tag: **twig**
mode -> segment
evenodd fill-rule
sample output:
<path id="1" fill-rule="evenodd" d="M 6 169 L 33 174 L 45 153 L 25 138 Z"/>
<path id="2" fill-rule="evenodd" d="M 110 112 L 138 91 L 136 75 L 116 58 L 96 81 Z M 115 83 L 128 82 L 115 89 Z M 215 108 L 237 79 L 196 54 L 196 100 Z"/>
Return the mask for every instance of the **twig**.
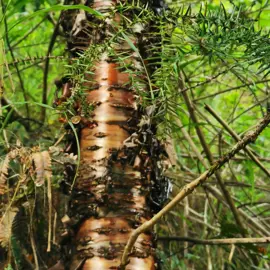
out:
<path id="1" fill-rule="evenodd" d="M 204 108 L 219 122 L 230 135 L 234 138 L 236 142 L 241 140 L 241 139 L 229 126 L 211 107 L 209 105 L 205 104 Z M 243 149 L 247 154 L 258 166 L 268 177 L 270 177 L 270 173 L 259 160 L 251 151 L 248 147 Z"/>
<path id="2" fill-rule="evenodd" d="M 247 220 L 246 223 L 256 234 L 260 234 L 262 236 L 268 236 L 269 234 L 269 230 L 264 227 L 263 225 L 258 222 L 258 220 L 251 217 L 244 211 L 242 209 L 238 209 L 239 214 L 246 220 Z M 224 198 L 218 189 L 214 188 L 213 185 L 204 184 L 203 186 L 220 202 L 227 207 L 229 207 L 227 203 L 225 202 Z"/>
<path id="3" fill-rule="evenodd" d="M 266 201 L 268 200 L 264 201 L 262 201 L 254 202 L 244 203 L 239 205 L 238 208 L 240 208 L 251 205 L 253 206 L 255 205 L 259 205 L 263 206 L 268 205 L 270 204 L 270 201 Z"/>
<path id="4" fill-rule="evenodd" d="M 21 69 L 19 69 L 19 72 L 21 72 L 25 70 L 34 66 L 39 66 L 37 65 L 43 62 L 41 61 L 34 63 Z M 5 79 L 9 77 L 9 74 L 6 75 L 5 74 L 3 78 Z M 11 72 L 10 75 L 12 75 L 16 73 L 17 72 Z"/>
<path id="5" fill-rule="evenodd" d="M 159 237 L 158 236 L 157 241 L 173 241 L 186 242 L 190 242 L 194 244 L 207 245 L 228 245 L 235 244 L 233 245 L 242 244 L 252 244 L 261 243 L 270 244 L 270 237 L 256 238 L 237 238 L 217 239 L 205 239 L 207 240 L 192 238 L 188 237 L 168 236 L 162 236 L 164 237 Z"/>
<path id="6" fill-rule="evenodd" d="M 203 157 L 198 149 L 190 136 L 186 130 L 183 126 L 183 125 L 180 119 L 178 118 L 175 119 L 177 125 L 179 126 L 182 132 L 185 139 L 189 144 L 191 148 L 195 154 L 195 155 L 203 165 L 205 168 L 206 170 L 209 167 L 207 163 L 205 161 Z"/>
<path id="7" fill-rule="evenodd" d="M 194 105 L 190 99 L 187 92 L 183 92 L 182 94 L 185 101 L 191 118 L 195 125 L 195 129 L 201 144 L 203 148 L 207 158 L 211 165 L 214 163 L 214 159 L 212 154 L 209 148 L 199 124 L 199 121 L 196 114 L 195 115 Z M 221 189 L 224 196 L 229 205 L 232 212 L 235 220 L 237 224 L 241 229 L 242 236 L 245 237 L 245 229 L 242 222 L 237 209 L 235 206 L 234 202 L 229 193 L 225 185 L 219 172 L 215 172 L 215 176 Z M 184 87 L 184 79 L 183 74 L 180 74 L 179 82 L 179 86 L 180 90 L 185 88 Z"/>
<path id="8" fill-rule="evenodd" d="M 35 265 L 35 270 L 39 270 L 40 268 L 39 266 L 39 262 L 37 254 L 37 248 L 34 235 L 33 221 L 34 209 L 35 209 L 36 195 L 35 196 L 34 203 L 32 208 L 30 203 L 29 203 L 27 208 L 28 208 L 30 221 L 29 226 L 30 241 L 33 254 Z"/>
<path id="9" fill-rule="evenodd" d="M 246 78 L 242 78 L 241 74 L 239 74 L 237 70 L 233 69 L 231 69 L 230 72 L 236 76 L 243 84 L 245 83 L 247 79 Z M 259 101 L 257 96 L 255 92 L 256 91 L 254 91 L 251 89 L 249 84 L 247 84 L 247 86 L 250 90 L 255 99 L 255 100 L 258 104 Z M 228 65 L 228 63 L 221 58 L 220 59 L 227 67 Z M 261 108 L 262 115 L 264 115 L 263 109 Z M 249 82 L 251 81 L 249 80 L 248 80 Z"/>
<path id="10" fill-rule="evenodd" d="M 202 225 L 211 230 L 216 232 L 217 233 L 221 232 L 219 231 L 221 230 L 217 227 L 212 226 L 212 225 L 205 222 L 205 221 L 198 218 L 194 217 L 190 215 L 186 217 L 188 219 L 196 223 L 202 224 Z"/>
<path id="11" fill-rule="evenodd" d="M 197 187 L 201 185 L 212 175 L 241 150 L 245 147 L 250 143 L 254 143 L 259 135 L 267 126 L 270 122 L 270 111 L 258 124 L 253 132 L 250 132 L 244 136 L 244 138 L 235 145 L 231 150 L 231 151 L 226 154 L 217 161 L 207 170 L 200 176 L 196 179 L 190 183 L 184 186 L 183 188 L 173 200 L 169 203 L 161 210 L 151 219 L 142 224 L 142 225 L 132 232 L 124 251 L 121 261 L 120 269 L 124 269 L 128 263 L 128 257 L 139 235 L 144 232 L 148 230 L 161 219 L 161 217 L 167 213 L 173 208 L 181 201 L 187 196 L 193 192 Z"/>
<path id="12" fill-rule="evenodd" d="M 189 234 L 188 229 L 187 219 L 189 216 L 189 202 L 188 197 L 186 197 L 183 202 L 184 204 L 184 210 L 183 227 L 183 233 L 185 237 L 188 237 L 188 232 Z M 188 243 L 185 242 L 184 245 L 184 256 L 187 256 L 188 252 Z"/>
<path id="13" fill-rule="evenodd" d="M 49 57 L 53 49 L 56 39 L 58 35 L 60 23 L 61 13 L 59 17 L 53 33 L 51 38 L 47 53 L 44 68 L 43 85 L 42 100 L 42 104 L 47 104 L 47 84 L 49 68 L 50 57 Z M 41 110 L 41 122 L 45 123 L 44 122 L 46 117 L 46 107 L 42 107 Z"/>
<path id="14" fill-rule="evenodd" d="M 234 87 L 233 87 L 223 90 L 216 92 L 207 96 L 200 97 L 192 100 L 194 101 L 192 102 L 197 102 L 197 101 L 209 98 L 214 97 L 221 94 L 235 90 L 241 89 L 241 88 L 252 85 L 257 84 L 263 83 L 270 82 L 270 79 L 266 79 L 264 80 L 260 80 L 255 82 L 247 83 Z"/>
<path id="15" fill-rule="evenodd" d="M 26 131 L 30 131 L 30 127 L 27 121 L 26 120 L 25 122 L 23 117 L 17 109 L 10 103 L 8 99 L 7 99 L 3 96 L 2 96 L 0 101 L 3 107 L 8 105 L 8 116 L 10 112 L 10 118 L 9 116 L 8 123 L 10 123 L 16 121 L 20 122 L 24 127 L 25 127 Z M 5 126 L 0 127 L 3 129 L 4 127 Z"/>
<path id="16" fill-rule="evenodd" d="M 200 159 L 194 154 L 183 154 L 185 153 L 179 155 L 183 158 L 185 158 Z M 246 161 L 247 159 L 247 157 L 241 156 L 237 156 L 239 157 L 235 157 L 231 160 L 240 161 Z M 256 157 L 261 161 L 265 161 L 270 162 L 270 158 L 260 157 Z M 214 158 L 218 158 L 218 156 L 217 155 L 213 155 Z"/>
<path id="17" fill-rule="evenodd" d="M 233 256 L 235 252 L 235 246 L 236 245 L 232 244 L 230 253 L 228 258 L 228 262 L 231 263 L 232 261 Z"/>
<path id="18" fill-rule="evenodd" d="M 182 89 L 181 92 L 183 92 L 193 89 L 198 88 L 198 87 L 206 84 L 210 82 L 211 82 L 217 78 L 221 75 L 228 72 L 228 71 L 234 67 L 236 66 L 234 64 L 233 66 L 228 68 L 229 69 L 224 70 L 213 76 L 209 78 L 203 82 L 201 82 L 193 86 L 186 88 Z"/>
<path id="19" fill-rule="evenodd" d="M 9 49 L 11 56 L 13 60 L 14 61 L 15 61 L 15 57 L 12 49 L 10 43 L 8 33 L 8 27 L 6 17 L 5 15 L 4 19 L 4 23 L 6 35 L 6 39 L 7 45 Z M 23 80 L 18 67 L 16 63 L 15 66 L 15 67 L 17 74 L 21 87 L 22 92 L 25 100 L 26 101 L 28 100 L 26 92 L 24 85 Z M 25 106 L 28 119 L 30 114 L 29 110 L 29 107 L 27 102 L 25 102 Z M 5 13 L 4 1 L 2 0 L 1 1 L 2 9 L 3 13 Z"/>
<path id="20" fill-rule="evenodd" d="M 52 193 L 51 178 L 49 177 L 47 177 L 47 187 L 48 205 L 48 237 L 47 248 L 47 252 L 51 252 L 51 248 L 52 234 Z"/>
<path id="21" fill-rule="evenodd" d="M 241 116 L 254 108 L 259 105 L 268 100 L 270 97 L 268 94 L 266 97 L 260 100 L 259 100 L 251 106 L 239 114 L 231 120 L 230 119 L 229 124 L 233 122 Z"/>
<path id="22" fill-rule="evenodd" d="M 25 65 L 26 64 L 29 62 L 33 63 L 35 61 L 39 61 L 33 65 L 41 63 L 47 59 L 48 58 L 55 60 L 66 60 L 67 58 L 67 57 L 59 55 L 49 55 L 47 56 L 31 56 L 19 59 L 15 59 L 15 61 L 7 63 L 8 65 L 23 64 Z M 40 43 L 39 44 L 35 44 L 35 45 L 48 44 L 46 43 Z M 70 58 L 69 60 L 70 62 L 74 60 L 74 58 Z M 0 63 L 0 67 L 4 65 Z M 22 71 L 21 69 L 20 71 Z"/>
<path id="23" fill-rule="evenodd" d="M 8 64 L 5 51 L 4 44 L 3 40 L 1 40 L 0 47 L 1 52 L 3 56 L 2 57 L 0 65 L 1 69 L 1 77 L 2 83 L 1 88 L 5 87 L 4 86 L 4 80 L 5 78 L 9 78 L 9 79 L 11 86 L 12 91 L 15 92 L 15 88 L 13 80 L 11 75 L 12 75 L 9 68 L 9 64 Z M 5 76 L 4 77 L 3 70 L 3 66 L 5 66 L 7 71 L 7 75 Z M 1 93 L 2 91 L 4 89 L 1 89 Z"/>
<path id="24" fill-rule="evenodd" d="M 20 39 L 15 43 L 13 44 L 11 44 L 11 48 L 12 50 L 16 48 L 15 47 L 23 41 L 32 33 L 46 20 L 46 17 L 44 18 L 31 29 Z"/>

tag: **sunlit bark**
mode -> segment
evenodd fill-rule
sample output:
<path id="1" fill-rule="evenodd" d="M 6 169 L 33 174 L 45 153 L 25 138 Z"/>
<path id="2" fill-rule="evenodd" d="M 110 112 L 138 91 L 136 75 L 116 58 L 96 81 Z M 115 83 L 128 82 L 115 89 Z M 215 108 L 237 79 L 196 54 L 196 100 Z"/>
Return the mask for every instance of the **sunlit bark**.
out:
<path id="1" fill-rule="evenodd" d="M 101 269 L 117 269 L 120 264 L 121 255 L 132 231 L 152 217 L 153 213 L 148 203 L 150 191 L 152 185 L 151 181 L 154 174 L 154 163 L 149 155 L 153 150 L 153 160 L 156 159 L 155 148 L 149 144 L 153 143 L 148 135 L 153 131 L 143 132 L 145 124 L 139 125 L 141 118 L 141 110 L 138 109 L 140 100 L 132 87 L 129 73 L 121 72 L 116 61 L 106 55 L 106 50 L 94 66 L 94 76 L 87 75 L 87 81 L 84 85 L 88 102 L 94 104 L 91 121 L 87 121 L 80 132 L 80 147 L 81 159 L 79 173 L 72 194 L 68 215 L 71 220 L 67 222 L 73 230 L 73 236 L 68 245 L 66 265 L 67 269 Z M 152 231 L 141 235 L 137 241 L 130 257 L 130 262 L 125 269 L 157 269 L 154 251 L 154 244 Z M 104 13 L 115 5 L 115 1 L 95 1 L 89 6 Z M 94 29 L 93 36 L 89 38 L 89 44 L 102 41 L 98 29 Z M 130 48 L 130 62 L 134 63 L 145 77 L 144 71 Z M 113 19 L 115 23 L 121 24 L 121 18 L 116 14 Z M 118 44 L 116 51 L 129 44 Z M 85 41 L 80 37 L 80 43 L 85 45 Z M 136 36 L 131 38 L 136 45 Z M 145 91 L 148 91 L 147 84 L 145 84 Z M 159 146 L 157 140 L 155 147 Z"/>

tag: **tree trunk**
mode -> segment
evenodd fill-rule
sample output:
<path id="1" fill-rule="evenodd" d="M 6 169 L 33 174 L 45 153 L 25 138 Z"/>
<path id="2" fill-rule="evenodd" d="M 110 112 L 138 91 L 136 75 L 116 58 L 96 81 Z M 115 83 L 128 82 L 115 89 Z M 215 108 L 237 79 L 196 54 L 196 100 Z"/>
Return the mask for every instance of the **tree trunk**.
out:
<path id="1" fill-rule="evenodd" d="M 146 77 L 145 70 L 138 54 L 130 42 L 142 48 L 143 42 L 139 38 L 142 33 L 135 33 L 124 40 L 125 34 L 115 43 L 111 45 L 116 53 L 127 52 L 131 55 L 125 63 L 131 64 L 137 77 L 135 78 L 122 68 L 114 56 L 109 56 L 109 51 L 103 50 L 99 60 L 95 62 L 93 70 L 94 75 L 84 75 L 87 80 L 84 84 L 87 102 L 93 105 L 93 110 L 90 118 L 82 118 L 81 122 L 84 123 L 79 134 L 81 157 L 79 171 L 72 193 L 66 223 L 72 229 L 71 238 L 64 247 L 66 259 L 65 265 L 66 269 L 118 269 L 123 250 L 133 230 L 152 217 L 154 211 L 153 207 L 156 203 L 153 192 L 155 184 L 161 170 L 157 164 L 158 160 L 162 154 L 161 146 L 154 136 L 155 128 L 150 123 L 150 117 L 142 116 L 144 109 L 138 104 L 142 101 L 132 84 L 133 80 L 144 81 Z M 72 21 L 68 21 L 74 13 L 69 11 L 64 18 L 63 24 L 66 31 L 72 29 L 72 35 L 69 44 L 69 50 L 75 55 L 91 46 L 105 42 L 109 38 L 112 31 L 123 26 L 123 18 L 115 12 L 114 17 L 104 23 L 91 16 L 87 16 L 87 21 L 91 20 L 92 24 L 88 29 L 82 25 L 88 23 L 80 19 L 85 17 L 81 11 Z M 125 269 L 158 269 L 154 251 L 155 245 L 152 231 L 140 236 L 130 256 L 130 262 Z M 104 14 L 116 5 L 116 1 L 92 1 L 89 6 Z M 150 97 L 148 83 L 142 83 L 145 95 Z M 63 88 L 73 87 L 68 82 Z"/>

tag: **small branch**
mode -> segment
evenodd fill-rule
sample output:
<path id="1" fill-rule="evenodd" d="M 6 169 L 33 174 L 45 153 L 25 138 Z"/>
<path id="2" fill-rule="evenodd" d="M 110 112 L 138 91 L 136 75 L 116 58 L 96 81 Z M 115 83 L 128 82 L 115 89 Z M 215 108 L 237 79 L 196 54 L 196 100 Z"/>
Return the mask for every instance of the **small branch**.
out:
<path id="1" fill-rule="evenodd" d="M 188 158 L 196 159 L 200 159 L 196 156 L 198 155 L 192 154 L 186 154 L 184 153 L 179 155 L 183 158 L 184 158 L 190 159 Z M 248 158 L 244 156 L 238 156 L 233 158 L 232 159 L 232 160 L 239 161 L 239 162 L 246 161 L 247 161 Z M 261 161 L 263 161 L 270 162 L 270 158 L 260 157 L 256 157 Z M 212 156 L 216 159 L 217 157 L 218 159 L 218 155 L 217 155 Z"/>
<path id="2" fill-rule="evenodd" d="M 20 39 L 17 42 L 13 44 L 11 44 L 11 48 L 12 50 L 16 48 L 17 46 L 18 45 L 23 41 L 37 29 L 46 19 L 46 17 L 44 18 L 31 29 Z"/>
<path id="3" fill-rule="evenodd" d="M 42 100 L 42 104 L 47 104 L 47 84 L 49 69 L 50 55 L 53 49 L 56 39 L 58 35 L 60 23 L 61 13 L 55 26 L 54 31 L 51 38 L 47 53 L 44 68 L 43 85 Z M 41 110 L 41 122 L 44 123 L 46 116 L 46 107 L 42 107 Z"/>
<path id="4" fill-rule="evenodd" d="M 261 243 L 270 244 L 270 237 L 256 238 L 237 238 L 217 239 L 208 239 L 206 240 L 193 238 L 187 237 L 170 236 L 166 236 L 164 237 L 159 237 L 158 236 L 157 241 L 175 241 L 186 242 L 190 242 L 194 244 L 207 245 L 228 245 L 235 244 L 233 245 L 242 244 L 252 244 Z"/>
<path id="5" fill-rule="evenodd" d="M 192 216 L 190 215 L 185 217 L 187 218 L 185 219 L 187 219 L 195 223 L 197 223 L 201 224 L 209 229 L 218 233 L 220 232 L 220 229 L 217 227 L 212 226 L 212 225 L 207 223 L 200 219 Z"/>
<path id="6" fill-rule="evenodd" d="M 211 107 L 209 105 L 205 104 L 204 108 L 219 122 L 230 135 L 234 138 L 236 142 L 240 141 L 241 139 L 229 126 Z M 245 148 L 243 149 L 247 154 L 257 165 L 268 177 L 270 177 L 270 173 L 259 160 L 251 151 L 249 148 Z"/>
<path id="7" fill-rule="evenodd" d="M 147 221 L 135 230 L 132 233 L 124 250 L 121 262 L 120 269 L 124 269 L 128 263 L 128 257 L 139 235 L 144 232 L 148 230 L 155 224 L 167 213 L 172 209 L 181 201 L 187 196 L 193 192 L 196 188 L 202 184 L 212 175 L 234 156 L 247 145 L 250 143 L 254 143 L 259 135 L 267 126 L 270 122 L 270 111 L 259 123 L 256 127 L 254 131 L 249 133 L 245 135 L 243 139 L 236 144 L 231 150 L 231 151 L 226 154 L 217 161 L 207 170 L 200 176 L 196 179 L 190 183 L 184 186 L 183 188 L 173 200 L 169 203 L 161 210 L 151 219 Z"/>
<path id="8" fill-rule="evenodd" d="M 254 108 L 266 101 L 270 98 L 270 95 L 267 95 L 266 97 L 260 100 L 259 100 L 251 106 L 239 114 L 231 120 L 229 121 L 229 125 L 230 124 L 240 117 L 241 116 Z"/>
<path id="9" fill-rule="evenodd" d="M 4 23 L 6 35 L 6 39 L 7 45 L 9 49 L 11 56 L 14 62 L 16 60 L 15 56 L 11 47 L 8 34 L 8 26 L 6 18 L 6 16 L 4 16 Z M 16 63 L 15 66 L 15 67 L 20 84 L 23 95 L 25 101 L 29 101 L 28 100 L 27 94 L 26 92 L 23 81 L 21 74 L 17 65 Z M 25 105 L 27 115 L 28 119 L 30 114 L 28 103 L 26 102 Z M 2 0 L 1 1 L 1 2 L 3 14 L 5 13 L 4 1 Z"/>
<path id="10" fill-rule="evenodd" d="M 189 144 L 191 148 L 195 154 L 195 155 L 203 165 L 205 168 L 206 170 L 209 166 L 208 165 L 201 154 L 199 150 L 196 146 L 194 142 L 184 127 L 180 119 L 178 118 L 175 119 L 177 125 L 178 125 L 182 132 L 185 139 Z"/>
<path id="11" fill-rule="evenodd" d="M 264 80 L 260 80 L 255 82 L 247 83 L 234 87 L 233 87 L 223 90 L 216 92 L 207 96 L 203 96 L 195 99 L 192 101 L 195 102 L 205 99 L 209 98 L 214 97 L 221 94 L 235 90 L 237 90 L 247 86 L 251 86 L 256 84 L 265 83 L 270 81 L 270 79 L 266 79 Z"/>
<path id="12" fill-rule="evenodd" d="M 195 125 L 195 129 L 200 142 L 208 160 L 211 165 L 214 163 L 214 159 L 212 154 L 209 148 L 202 130 L 199 124 L 199 121 L 195 112 L 194 104 L 191 101 L 187 92 L 183 92 L 182 94 L 188 109 L 190 116 L 191 119 Z M 241 231 L 243 237 L 245 237 L 245 229 L 243 225 L 243 224 L 233 200 L 222 179 L 221 174 L 217 171 L 216 173 L 215 171 L 215 176 L 221 189 L 224 196 L 229 205 L 237 225 L 240 227 Z M 182 73 L 180 74 L 179 83 L 179 90 L 184 89 L 184 78 Z"/>
<path id="13" fill-rule="evenodd" d="M 48 237 L 47 248 L 47 252 L 51 252 L 51 248 L 52 234 L 52 191 L 51 178 L 49 177 L 47 177 L 47 188 L 48 206 L 49 210 L 48 213 Z"/>
<path id="14" fill-rule="evenodd" d="M 3 96 L 1 96 L 1 102 L 2 106 L 9 106 L 8 111 L 10 112 L 12 109 L 12 113 L 10 121 L 12 122 L 18 119 L 23 118 L 23 117 L 17 109 L 13 106 L 12 105 L 9 101 L 8 99 L 7 99 Z"/>
<path id="15" fill-rule="evenodd" d="M 38 61 L 40 62 L 37 62 L 23 68 L 19 69 L 19 72 L 21 72 L 28 69 L 29 68 L 36 66 L 38 67 L 39 64 L 43 62 L 42 61 Z M 9 75 L 9 74 L 5 75 L 2 77 L 5 79 L 9 77 Z M 17 72 L 12 72 L 10 75 L 12 75 L 16 73 Z"/>
<path id="16" fill-rule="evenodd" d="M 238 73 L 239 72 L 235 69 L 231 69 L 230 72 L 234 75 L 244 84 L 245 84 L 247 79 L 242 77 L 242 75 Z M 255 91 L 252 90 L 249 84 L 247 84 L 247 87 L 250 89 L 251 93 L 255 99 L 255 100 L 258 104 L 259 101 L 257 96 L 255 92 Z M 220 59 L 227 67 L 228 65 L 228 63 L 221 58 Z M 264 115 L 263 109 L 261 108 L 262 115 Z M 252 82 L 253 81 L 248 79 L 248 80 L 251 84 Z"/>
<path id="17" fill-rule="evenodd" d="M 221 75 L 223 75 L 223 74 L 228 72 L 231 69 L 235 67 L 235 65 L 232 65 L 234 66 L 227 68 L 229 69 L 224 70 L 213 76 L 209 78 L 203 82 L 201 82 L 193 86 L 186 88 L 183 89 L 179 92 L 184 92 L 190 90 L 198 88 L 200 86 L 202 86 L 210 82 L 211 82 L 217 78 Z"/>
<path id="18" fill-rule="evenodd" d="M 263 224 L 262 225 L 258 219 L 254 218 L 247 214 L 244 210 L 240 209 L 238 209 L 239 214 L 241 215 L 244 220 L 246 220 L 246 223 L 249 228 L 251 228 L 254 233 L 259 234 L 262 236 L 267 236 L 269 235 L 269 231 Z M 228 204 L 225 201 L 220 191 L 211 184 L 204 184 L 203 186 L 221 203 L 225 206 L 229 208 Z"/>
<path id="19" fill-rule="evenodd" d="M 7 99 L 3 96 L 0 98 L 2 106 L 8 106 L 7 111 L 8 109 L 8 112 L 3 124 L 0 128 L 1 129 L 6 128 L 4 127 L 15 121 L 17 121 L 24 126 L 25 130 L 28 132 L 32 131 L 31 130 L 30 126 L 30 122 L 32 122 L 42 125 L 40 122 L 35 119 L 23 117 L 13 104 Z"/>
<path id="20" fill-rule="evenodd" d="M 34 65 L 39 64 L 46 60 L 48 58 L 55 60 L 66 60 L 67 58 L 67 57 L 59 55 L 50 55 L 48 56 L 33 56 L 27 57 L 20 59 L 15 59 L 15 61 L 7 63 L 9 65 L 22 64 L 26 65 L 28 63 L 32 63 L 36 61 L 39 61 L 35 63 L 34 64 Z M 46 43 L 40 43 L 39 44 L 35 44 L 35 45 L 48 44 Z M 73 61 L 74 59 L 75 58 L 70 58 L 69 61 Z M 4 65 L 5 64 L 0 64 L 0 67 Z M 24 70 L 19 70 L 22 71 Z"/>

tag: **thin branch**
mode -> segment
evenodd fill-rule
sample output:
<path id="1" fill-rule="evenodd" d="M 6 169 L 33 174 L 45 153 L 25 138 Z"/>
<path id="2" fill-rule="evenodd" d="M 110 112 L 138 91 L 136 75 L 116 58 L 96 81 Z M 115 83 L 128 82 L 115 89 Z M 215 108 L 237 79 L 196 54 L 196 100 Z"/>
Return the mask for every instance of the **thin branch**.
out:
<path id="1" fill-rule="evenodd" d="M 254 232 L 254 233 L 259 234 L 262 236 L 268 236 L 269 234 L 269 230 L 262 224 L 256 219 L 255 219 L 247 214 L 244 210 L 240 209 L 238 209 L 239 214 L 243 217 L 243 219 L 247 220 L 246 222 L 247 226 L 251 228 Z M 228 204 L 225 202 L 224 198 L 218 189 L 213 187 L 213 185 L 206 184 L 202 185 L 220 202 L 225 206 L 229 208 Z"/>
<path id="2" fill-rule="evenodd" d="M 229 71 L 233 74 L 244 84 L 247 79 L 250 83 L 250 80 L 246 78 L 242 78 L 241 74 L 239 74 L 237 70 L 233 69 L 232 69 Z M 247 86 L 250 90 L 252 94 L 255 99 L 255 100 L 259 105 L 260 103 L 257 96 L 255 92 L 251 89 L 249 84 L 247 84 Z M 227 66 L 228 66 L 228 63 L 222 59 L 221 59 L 223 63 Z M 264 115 L 263 109 L 261 108 L 262 115 Z"/>
<path id="3" fill-rule="evenodd" d="M 209 229 L 214 231 L 218 233 L 220 232 L 220 229 L 217 227 L 212 226 L 212 225 L 207 223 L 200 219 L 192 216 L 190 215 L 186 217 L 188 219 L 194 222 L 194 223 L 198 223 L 201 224 Z"/>
<path id="4" fill-rule="evenodd" d="M 194 154 L 183 154 L 185 153 L 179 155 L 183 158 L 185 158 L 200 159 Z M 235 157 L 231 160 L 240 161 L 246 161 L 247 159 L 247 157 L 241 156 L 237 156 L 239 157 Z M 265 161 L 270 162 L 270 158 L 260 157 L 256 157 L 261 161 Z M 218 158 L 218 155 L 213 155 L 214 158 Z"/>
<path id="5" fill-rule="evenodd" d="M 11 62 L 8 63 L 8 65 L 22 64 L 33 63 L 35 61 L 42 60 L 36 63 L 38 63 L 38 64 L 44 61 L 48 58 L 56 60 L 66 60 L 67 58 L 67 57 L 59 55 L 57 56 L 50 55 L 48 56 L 33 56 L 27 57 L 20 59 L 15 59 L 15 61 Z M 69 61 L 73 61 L 74 59 L 75 58 L 70 58 Z M 34 44 L 37 45 L 43 44 L 41 43 L 39 44 Z M 0 64 L 0 68 L 2 65 L 4 64 Z M 45 42 L 44 44 L 46 44 Z M 33 46 L 32 44 L 31 46 Z"/>
<path id="6" fill-rule="evenodd" d="M 231 120 L 228 122 L 231 123 L 233 122 L 241 116 L 254 108 L 259 105 L 268 100 L 270 97 L 268 94 L 266 97 L 260 100 L 259 100 L 251 106 L 242 112 Z"/>
<path id="7" fill-rule="evenodd" d="M 217 78 L 221 75 L 228 72 L 228 71 L 236 66 L 237 65 L 233 65 L 233 66 L 228 68 L 209 78 L 203 82 L 201 82 L 193 86 L 191 86 L 187 88 L 185 88 L 180 91 L 181 93 L 189 90 L 199 88 L 197 87 L 202 86 L 210 82 L 211 82 Z"/>
<path id="8" fill-rule="evenodd" d="M 226 154 L 217 161 L 207 170 L 200 176 L 189 184 L 185 185 L 175 198 L 169 203 L 161 210 L 151 219 L 142 224 L 142 225 L 132 232 L 124 251 L 121 262 L 120 269 L 124 269 L 128 263 L 128 257 L 136 241 L 140 234 L 148 230 L 161 219 L 162 215 L 163 216 L 171 210 L 181 201 L 187 196 L 193 192 L 197 187 L 201 185 L 211 176 L 226 163 L 241 150 L 245 147 L 250 143 L 254 143 L 259 135 L 267 126 L 270 122 L 270 111 L 258 124 L 253 132 L 250 132 L 244 136 L 244 138 L 240 141 Z"/>
<path id="9" fill-rule="evenodd" d="M 6 17 L 5 15 L 4 19 L 4 23 L 6 35 L 6 39 L 7 45 L 9 49 L 11 56 L 14 62 L 16 60 L 12 49 L 10 43 L 8 33 L 8 27 Z M 24 85 L 23 80 L 18 67 L 16 63 L 15 65 L 15 68 L 18 76 L 21 87 L 21 88 L 23 95 L 25 101 L 29 101 L 28 100 L 26 92 Z M 25 102 L 25 106 L 28 119 L 30 114 L 29 110 L 29 107 L 27 102 Z M 1 1 L 1 2 L 3 14 L 5 13 L 4 1 L 2 0 Z"/>
<path id="10" fill-rule="evenodd" d="M 212 154 L 205 139 L 204 135 L 201 128 L 199 124 L 199 121 L 195 112 L 194 105 L 190 99 L 187 92 L 183 92 L 182 94 L 187 106 L 190 116 L 190 117 L 195 125 L 195 129 L 199 139 L 207 158 L 211 165 L 214 163 L 214 159 Z M 244 238 L 245 236 L 245 229 L 242 222 L 237 209 L 231 196 L 223 182 L 222 178 L 219 172 L 215 172 L 215 176 L 221 189 L 224 196 L 229 205 L 232 212 L 235 220 L 237 224 L 241 229 L 241 233 Z M 183 74 L 180 74 L 179 83 L 180 92 L 184 87 L 184 79 Z"/>
<path id="11" fill-rule="evenodd" d="M 16 46 L 26 39 L 29 35 L 35 31 L 46 19 L 46 17 L 44 18 L 31 29 L 20 39 L 15 43 L 13 44 L 11 44 L 11 49 L 14 50 Z"/>
<path id="12" fill-rule="evenodd" d="M 25 127 L 26 131 L 30 131 L 30 127 L 28 122 L 23 120 L 25 120 L 25 119 L 15 107 L 10 103 L 8 99 L 6 99 L 3 95 L 0 99 L 1 101 L 1 105 L 4 106 L 9 106 L 8 108 L 8 112 L 7 117 L 4 122 L 1 128 L 2 129 L 8 124 L 12 122 L 17 121 L 19 122 Z"/>
<path id="13" fill-rule="evenodd" d="M 240 86 L 233 87 L 223 90 L 216 92 L 207 96 L 203 96 L 195 99 L 192 101 L 195 102 L 205 99 L 217 96 L 218 95 L 223 94 L 227 92 L 233 91 L 234 90 L 238 90 L 247 86 L 251 86 L 255 84 L 266 83 L 266 82 L 270 82 L 270 79 L 264 79 L 266 80 L 261 80 L 254 82 L 244 84 L 238 85 Z"/>
<path id="14" fill-rule="evenodd" d="M 237 238 L 217 239 L 205 239 L 207 240 L 192 238 L 188 237 L 168 236 L 162 236 L 164 237 L 159 237 L 158 236 L 157 241 L 175 241 L 186 242 L 190 242 L 194 244 L 207 245 L 230 245 L 235 244 L 233 245 L 242 244 L 255 244 L 259 243 L 270 244 L 270 237 L 256 238 Z"/>
<path id="15" fill-rule="evenodd" d="M 205 161 L 199 150 L 196 146 L 192 139 L 184 127 L 180 119 L 178 118 L 175 119 L 177 125 L 179 126 L 182 132 L 185 139 L 189 144 L 191 148 L 195 154 L 195 155 L 203 165 L 205 168 L 206 170 L 209 167 L 207 163 Z"/>
<path id="16" fill-rule="evenodd" d="M 42 100 L 42 104 L 47 104 L 47 84 L 49 69 L 50 55 L 52 51 L 58 35 L 60 23 L 61 13 L 59 16 L 58 20 L 51 38 L 47 53 L 44 68 L 43 85 Z M 46 108 L 44 105 L 41 109 L 41 122 L 45 123 L 44 122 L 46 117 Z"/>
<path id="17" fill-rule="evenodd" d="M 252 202 L 240 204 L 238 207 L 239 208 L 251 205 L 252 206 L 256 205 L 261 206 L 270 205 L 270 201 L 259 201 L 257 202 Z"/>
<path id="18" fill-rule="evenodd" d="M 204 108 L 219 122 L 230 135 L 234 138 L 236 142 L 240 141 L 241 139 L 238 134 L 236 134 L 222 118 L 212 109 L 209 105 L 205 104 Z M 270 173 L 259 160 L 251 151 L 248 147 L 243 149 L 247 154 L 257 165 L 268 177 L 270 177 Z"/>

